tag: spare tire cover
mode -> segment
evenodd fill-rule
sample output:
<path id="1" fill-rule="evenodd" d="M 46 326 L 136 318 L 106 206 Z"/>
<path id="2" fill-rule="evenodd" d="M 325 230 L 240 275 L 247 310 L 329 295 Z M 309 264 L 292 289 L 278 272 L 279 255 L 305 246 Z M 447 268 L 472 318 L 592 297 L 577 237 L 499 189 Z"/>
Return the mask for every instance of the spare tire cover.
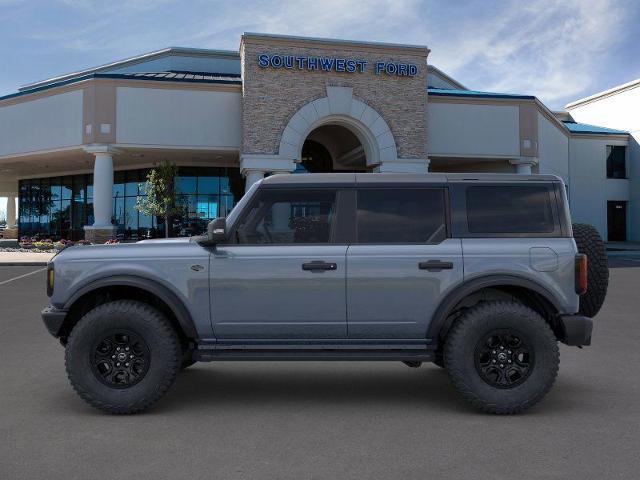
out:
<path id="1" fill-rule="evenodd" d="M 606 251 L 604 243 L 598 232 L 592 225 L 577 223 L 573 225 L 573 235 L 577 246 L 578 252 L 587 255 L 588 269 L 588 286 L 587 291 L 584 295 L 580 296 L 580 304 L 579 313 L 589 317 L 594 317 L 600 310 L 604 302 L 608 288 L 609 272 Z"/>

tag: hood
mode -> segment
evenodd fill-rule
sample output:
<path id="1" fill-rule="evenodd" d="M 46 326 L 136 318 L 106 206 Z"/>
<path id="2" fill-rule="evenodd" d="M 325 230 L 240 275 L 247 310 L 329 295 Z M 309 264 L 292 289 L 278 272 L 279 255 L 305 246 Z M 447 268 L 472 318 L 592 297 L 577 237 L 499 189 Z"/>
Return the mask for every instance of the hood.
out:
<path id="1" fill-rule="evenodd" d="M 172 238 L 170 239 L 146 240 L 134 243 L 109 244 L 93 245 L 78 245 L 66 248 L 53 258 L 54 262 L 68 261 L 91 260 L 108 260 L 115 261 L 119 260 L 132 261 L 136 259 L 149 258 L 156 258 L 160 259 L 173 256 L 192 255 L 197 251 L 203 248 L 195 242 L 190 242 L 190 238 Z"/>

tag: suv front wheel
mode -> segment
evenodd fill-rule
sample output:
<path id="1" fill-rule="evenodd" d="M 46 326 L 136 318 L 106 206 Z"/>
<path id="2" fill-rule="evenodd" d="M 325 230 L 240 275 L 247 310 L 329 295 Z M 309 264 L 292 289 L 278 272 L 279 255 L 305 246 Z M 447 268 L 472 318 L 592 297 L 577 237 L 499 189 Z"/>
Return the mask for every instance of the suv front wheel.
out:
<path id="1" fill-rule="evenodd" d="M 534 405 L 544 397 L 553 385 L 559 368 L 559 351 L 556 338 L 549 326 L 539 314 L 522 304 L 515 302 L 487 302 L 471 308 L 454 324 L 446 338 L 444 349 L 444 363 L 454 386 L 469 403 L 486 412 L 500 414 L 512 414 L 521 412 Z"/>
<path id="2" fill-rule="evenodd" d="M 108 302 L 96 307 L 83 316 L 73 329 L 66 345 L 65 360 L 68 377 L 74 389 L 89 404 L 108 413 L 125 414 L 136 413 L 147 409 L 161 398 L 173 383 L 181 367 L 182 353 L 179 339 L 172 325 L 158 310 L 142 302 L 127 300 Z"/>

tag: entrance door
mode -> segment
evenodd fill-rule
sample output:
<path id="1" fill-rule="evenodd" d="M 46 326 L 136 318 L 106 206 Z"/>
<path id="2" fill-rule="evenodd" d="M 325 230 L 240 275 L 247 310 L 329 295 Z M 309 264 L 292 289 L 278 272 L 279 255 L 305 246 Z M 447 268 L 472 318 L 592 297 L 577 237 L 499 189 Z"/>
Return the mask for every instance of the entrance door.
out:
<path id="1" fill-rule="evenodd" d="M 357 242 L 349 247 L 347 255 L 347 309 L 349 338 L 407 339 L 424 339 L 431 318 L 444 292 L 463 279 L 463 265 L 461 240 L 448 238 L 445 210 L 445 189 L 440 187 L 430 188 L 401 188 L 390 189 L 378 188 L 360 188 L 357 193 Z"/>
<path id="2" fill-rule="evenodd" d="M 607 201 L 607 207 L 608 215 L 607 213 L 608 233 L 608 241 L 626 241 L 626 233 L 627 229 L 626 220 L 627 202 L 623 201 Z"/>
<path id="3" fill-rule="evenodd" d="M 237 244 L 217 246 L 211 257 L 211 308 L 214 333 L 217 339 L 303 339 L 346 338 L 346 244 L 337 244 L 337 191 L 333 189 L 285 190 L 264 188 L 253 201 L 230 235 L 237 237 Z"/>

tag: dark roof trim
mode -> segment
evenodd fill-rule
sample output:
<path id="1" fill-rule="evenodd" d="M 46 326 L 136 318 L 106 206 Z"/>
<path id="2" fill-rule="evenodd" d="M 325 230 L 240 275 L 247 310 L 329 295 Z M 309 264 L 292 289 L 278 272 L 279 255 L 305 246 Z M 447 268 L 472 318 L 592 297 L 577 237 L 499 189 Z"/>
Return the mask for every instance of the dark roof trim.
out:
<path id="1" fill-rule="evenodd" d="M 536 96 L 528 95 L 486 92 L 467 90 L 441 89 L 437 88 L 428 88 L 428 94 L 435 96 L 463 97 L 484 98 L 493 98 L 516 99 L 536 100 Z"/>
<path id="2" fill-rule="evenodd" d="M 0 97 L 0 101 L 24 96 L 39 92 L 80 82 L 87 80 L 104 78 L 109 79 L 116 79 L 139 80 L 167 82 L 194 83 L 205 84 L 218 84 L 241 85 L 242 81 L 239 78 L 232 75 L 226 75 L 218 78 L 204 79 L 181 78 L 171 77 L 160 77 L 154 76 L 160 73 L 172 73 L 170 72 L 159 72 L 148 74 L 119 74 L 95 73 L 72 78 L 71 79 L 45 85 L 31 89 L 7 95 Z"/>
<path id="3" fill-rule="evenodd" d="M 579 135 L 581 134 L 600 135 L 629 135 L 628 131 L 612 129 L 605 127 L 603 127 L 587 124 L 571 121 L 563 121 L 564 125 L 568 128 L 571 133 Z"/>

